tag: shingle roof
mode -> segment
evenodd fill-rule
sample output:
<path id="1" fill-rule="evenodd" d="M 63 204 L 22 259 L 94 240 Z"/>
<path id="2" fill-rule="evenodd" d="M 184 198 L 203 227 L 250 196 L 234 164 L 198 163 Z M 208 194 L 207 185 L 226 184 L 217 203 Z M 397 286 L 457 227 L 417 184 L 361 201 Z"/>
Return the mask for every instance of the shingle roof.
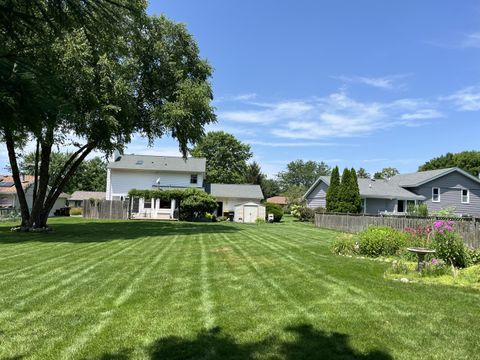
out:
<path id="1" fill-rule="evenodd" d="M 106 193 L 104 192 L 83 191 L 76 191 L 72 193 L 72 194 L 69 198 L 69 200 L 74 201 L 88 200 L 93 198 L 94 199 L 104 200 L 106 197 Z"/>
<path id="2" fill-rule="evenodd" d="M 417 195 L 388 180 L 380 180 L 364 179 L 360 178 L 358 181 L 360 193 L 361 196 L 367 198 L 382 198 L 389 199 L 412 200 L 424 200 L 425 196 Z M 304 196 L 305 198 L 318 185 L 319 181 L 324 181 L 328 186 L 330 182 L 330 176 L 321 176 L 311 188 L 307 192 Z"/>
<path id="3" fill-rule="evenodd" d="M 391 178 L 391 181 L 403 187 L 416 187 L 440 177 L 456 171 L 469 178 L 480 183 L 480 179 L 479 179 L 459 168 L 454 167 L 448 168 L 435 170 L 423 171 L 414 173 L 404 174 L 400 174 L 395 176 Z"/>
<path id="4" fill-rule="evenodd" d="M 286 205 L 288 202 L 288 201 L 287 197 L 283 196 L 274 196 L 266 199 L 267 202 L 270 203 L 282 205 Z"/>
<path id="5" fill-rule="evenodd" d="M 263 195 L 260 185 L 238 184 L 206 184 L 206 191 L 213 196 L 218 197 L 236 198 L 251 199 L 264 199 Z"/>
<path id="6" fill-rule="evenodd" d="M 166 171 L 175 172 L 204 173 L 206 168 L 206 158 L 194 158 L 192 157 L 185 159 L 181 157 L 161 156 L 145 155 L 121 155 L 117 160 L 108 164 L 107 167 L 111 169 L 126 169 L 143 170 Z"/>
<path id="7" fill-rule="evenodd" d="M 13 177 L 10 175 L 0 175 L 0 184 L 8 185 L 10 186 L 4 186 L 0 187 L 0 194 L 16 194 L 16 189 L 14 183 Z M 34 180 L 34 176 L 28 175 L 23 175 L 22 184 L 23 188 L 26 189 L 31 185 L 33 184 Z"/>

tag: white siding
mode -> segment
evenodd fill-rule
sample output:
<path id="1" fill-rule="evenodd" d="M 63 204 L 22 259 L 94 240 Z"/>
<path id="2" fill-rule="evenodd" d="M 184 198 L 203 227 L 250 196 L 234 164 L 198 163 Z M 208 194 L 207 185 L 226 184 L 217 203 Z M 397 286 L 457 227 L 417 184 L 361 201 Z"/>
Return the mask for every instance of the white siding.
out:
<path id="1" fill-rule="evenodd" d="M 252 203 L 260 204 L 260 199 L 256 200 L 241 198 L 225 198 L 217 197 L 216 200 L 218 202 L 222 202 L 223 204 L 223 212 L 231 212 L 235 211 L 235 207 L 242 204 L 249 202 L 254 202 Z M 220 213 L 219 216 L 221 216 Z"/>
<path id="2" fill-rule="evenodd" d="M 66 207 L 66 198 L 58 198 L 51 210 L 49 214 L 49 216 L 53 216 L 55 211 L 56 210 L 62 207 Z M 32 207 L 33 199 L 33 186 L 31 186 L 25 191 L 25 195 L 27 202 L 27 204 L 30 211 L 31 211 Z M 19 212 L 20 210 L 20 204 L 18 198 L 15 193 L 15 210 L 16 208 Z"/>
<path id="3" fill-rule="evenodd" d="M 190 184 L 191 173 L 180 173 L 151 171 L 135 171 L 125 170 L 109 169 L 110 173 L 110 181 L 107 181 L 107 199 L 110 199 L 114 196 L 126 196 L 131 189 L 155 189 L 156 180 L 160 177 L 160 186 L 171 187 L 194 187 L 201 188 L 203 185 L 203 174 L 197 174 L 198 176 L 197 184 Z"/>

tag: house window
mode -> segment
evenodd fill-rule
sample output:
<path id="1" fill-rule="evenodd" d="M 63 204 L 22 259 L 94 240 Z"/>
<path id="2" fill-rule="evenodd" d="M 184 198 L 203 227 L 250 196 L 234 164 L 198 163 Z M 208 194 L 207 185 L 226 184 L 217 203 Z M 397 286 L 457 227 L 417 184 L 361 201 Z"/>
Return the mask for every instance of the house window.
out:
<path id="1" fill-rule="evenodd" d="M 152 205 L 152 199 L 144 199 L 144 209 L 151 209 Z"/>
<path id="2" fill-rule="evenodd" d="M 436 187 L 432 188 L 432 202 L 440 202 L 440 188 Z"/>
<path id="3" fill-rule="evenodd" d="M 160 200 L 160 209 L 170 209 L 171 207 L 171 200 Z"/>
<path id="4" fill-rule="evenodd" d="M 469 199 L 469 190 L 467 189 L 462 189 L 461 192 L 461 203 L 468 204 L 470 202 Z"/>
<path id="5" fill-rule="evenodd" d="M 404 200 L 398 200 L 397 203 L 397 212 L 400 213 L 404 213 L 405 211 L 405 204 Z"/>
<path id="6" fill-rule="evenodd" d="M 196 174 L 191 174 L 190 183 L 193 184 L 197 184 L 198 180 L 198 175 Z"/>

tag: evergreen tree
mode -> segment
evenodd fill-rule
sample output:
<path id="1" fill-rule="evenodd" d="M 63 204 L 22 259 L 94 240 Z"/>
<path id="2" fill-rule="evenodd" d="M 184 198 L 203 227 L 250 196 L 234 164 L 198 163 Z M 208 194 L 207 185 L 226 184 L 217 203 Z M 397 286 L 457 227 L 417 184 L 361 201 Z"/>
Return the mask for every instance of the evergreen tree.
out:
<path id="1" fill-rule="evenodd" d="M 340 187 L 340 176 L 338 166 L 336 166 L 332 171 L 330 180 L 330 184 L 327 191 L 326 198 L 326 208 L 327 212 L 338 212 L 338 199 Z"/>
<path id="2" fill-rule="evenodd" d="M 337 212 L 346 213 L 352 212 L 351 199 L 352 199 L 351 190 L 352 185 L 351 180 L 351 174 L 349 169 L 345 168 L 342 174 L 341 183 L 339 188 L 338 197 L 338 201 Z"/>
<path id="3" fill-rule="evenodd" d="M 351 179 L 352 203 L 352 207 L 353 213 L 360 213 L 362 210 L 362 200 L 360 196 L 360 192 L 358 182 L 357 174 L 354 168 L 353 167 L 350 171 L 351 175 Z"/>

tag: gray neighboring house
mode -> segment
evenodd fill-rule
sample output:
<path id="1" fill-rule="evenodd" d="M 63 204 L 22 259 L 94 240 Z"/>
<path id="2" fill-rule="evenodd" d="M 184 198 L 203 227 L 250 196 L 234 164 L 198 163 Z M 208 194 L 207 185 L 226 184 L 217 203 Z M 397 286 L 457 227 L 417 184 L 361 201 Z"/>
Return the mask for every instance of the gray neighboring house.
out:
<path id="1" fill-rule="evenodd" d="M 69 204 L 70 206 L 77 207 L 83 207 L 83 204 L 85 200 L 95 199 L 98 200 L 105 200 L 106 198 L 106 193 L 104 192 L 82 191 L 76 191 L 72 193 L 72 195 L 68 198 Z"/>
<path id="2" fill-rule="evenodd" d="M 409 204 L 425 203 L 431 213 L 446 208 L 454 208 L 457 215 L 464 216 L 473 216 L 480 217 L 480 179 L 458 168 L 442 169 L 405 174 L 401 174 L 385 180 L 371 179 L 358 179 L 360 194 L 363 200 L 363 212 L 370 214 L 388 213 L 395 214 L 405 214 Z M 321 176 L 303 196 L 308 208 L 326 207 L 326 194 L 330 181 L 330 176 Z"/>

